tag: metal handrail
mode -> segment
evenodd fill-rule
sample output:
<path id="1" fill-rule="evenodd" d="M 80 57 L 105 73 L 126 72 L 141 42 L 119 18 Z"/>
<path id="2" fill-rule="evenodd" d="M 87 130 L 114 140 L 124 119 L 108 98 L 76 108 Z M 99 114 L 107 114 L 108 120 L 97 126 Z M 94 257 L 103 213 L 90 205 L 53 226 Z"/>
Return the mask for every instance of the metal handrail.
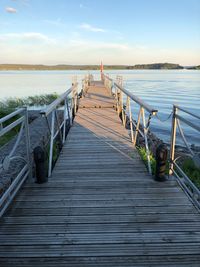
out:
<path id="1" fill-rule="evenodd" d="M 69 93 L 72 93 L 73 87 L 74 89 L 76 85 L 73 86 L 64 93 L 61 95 L 54 101 L 45 108 L 42 110 L 41 110 L 40 114 L 47 116 L 58 106 L 59 106 L 61 102 L 63 102 L 66 98 L 67 97 L 71 94 Z"/>
<path id="2" fill-rule="evenodd" d="M 200 127 L 187 119 L 186 119 L 178 114 L 178 110 L 186 114 L 188 114 L 192 117 L 200 120 L 199 116 L 184 108 L 180 107 L 177 105 L 173 105 L 173 109 L 171 137 L 170 156 L 170 167 L 169 174 L 175 176 L 179 183 L 190 197 L 194 204 L 199 208 L 200 208 L 200 190 L 195 186 L 191 180 L 185 173 L 177 163 L 177 159 L 181 157 L 179 157 L 175 158 L 176 139 L 177 133 L 177 127 L 178 129 L 181 137 L 189 153 L 189 156 L 194 159 L 194 164 L 198 165 L 199 168 L 200 164 L 200 157 L 191 150 L 180 124 L 180 120 L 192 128 L 200 132 Z"/>
<path id="3" fill-rule="evenodd" d="M 28 112 L 26 107 L 19 109 L 4 117 L 0 119 L 0 123 L 1 127 L 0 132 L 0 137 L 11 131 L 14 127 L 21 125 L 20 130 L 18 134 L 14 145 L 12 149 L 8 155 L 4 157 L 4 158 L 0 164 L 0 174 L 4 171 L 8 171 L 10 166 L 11 162 L 16 159 L 23 159 L 25 164 L 17 176 L 12 182 L 8 188 L 3 194 L 0 199 L 0 217 L 2 216 L 14 197 L 17 193 L 21 186 L 28 176 L 32 178 L 32 169 L 31 158 L 30 141 L 28 121 Z M 22 158 L 21 156 L 13 156 L 19 144 L 24 132 L 25 134 L 26 154 L 26 158 Z M 9 121 L 11 119 L 15 120 L 14 121 L 5 126 L 3 124 Z M 20 118 L 17 117 L 20 116 Z"/>
<path id="4" fill-rule="evenodd" d="M 130 97 L 130 99 L 137 103 L 137 104 L 141 106 L 150 113 L 152 113 L 154 116 L 158 111 L 158 110 L 154 108 L 150 105 L 145 102 L 141 99 L 127 90 L 123 87 L 119 85 L 116 83 L 114 83 L 114 86 L 118 88 L 120 90 L 126 95 Z"/>
<path id="5" fill-rule="evenodd" d="M 47 123 L 50 134 L 49 160 L 48 169 L 48 176 L 50 177 L 52 172 L 53 158 L 53 150 L 54 142 L 58 135 L 60 135 L 60 139 L 63 146 L 66 138 L 67 120 L 68 118 L 70 122 L 70 126 L 71 126 L 73 122 L 73 118 L 75 115 L 77 111 L 78 101 L 78 85 L 77 81 L 74 85 L 65 92 L 49 105 L 40 112 L 40 114 L 46 118 Z M 57 112 L 58 110 L 63 104 L 64 108 L 59 110 L 61 111 L 59 112 L 63 112 L 63 119 L 60 123 L 59 117 Z M 71 105 L 69 105 L 69 96 L 71 96 Z M 51 119 L 51 123 L 49 123 L 49 116 L 51 116 L 50 121 Z"/>
<path id="6" fill-rule="evenodd" d="M 200 119 L 200 116 L 199 116 L 196 114 L 186 109 L 174 104 L 174 107 L 177 107 L 179 110 L 184 112 L 198 119 Z"/>
<path id="7" fill-rule="evenodd" d="M 21 114 L 24 110 L 24 108 L 19 108 L 21 109 L 18 109 L 15 111 L 7 115 L 0 119 L 0 124 L 1 124 L 10 119 L 11 118 L 12 118 L 17 115 Z"/>
<path id="8" fill-rule="evenodd" d="M 135 146 L 137 141 L 138 133 L 144 138 L 145 143 L 145 147 L 147 155 L 148 167 L 149 173 L 152 174 L 150 156 L 150 154 L 148 142 L 148 134 L 151 118 L 151 117 L 156 115 L 158 111 L 158 110 L 146 103 L 141 99 L 130 92 L 124 88 L 123 84 L 122 79 L 119 75 L 117 78 L 117 82 L 113 82 L 115 81 L 108 76 L 109 75 L 102 74 L 101 76 L 104 83 L 105 87 L 109 89 L 111 93 L 115 96 L 116 104 L 116 108 L 119 116 L 121 116 L 124 127 L 126 127 L 127 114 L 129 114 L 130 127 L 131 135 L 131 140 Z M 133 101 L 140 106 L 137 121 L 135 122 L 132 117 L 131 100 Z M 123 94 L 127 97 L 125 106 L 124 108 L 123 99 Z M 146 123 L 145 112 L 146 110 L 149 114 L 148 120 Z M 142 119 L 143 127 L 143 133 L 140 127 L 140 122 Z M 113 89 L 115 89 L 115 92 L 113 92 Z M 134 125 L 135 129 L 134 131 L 133 127 Z"/>

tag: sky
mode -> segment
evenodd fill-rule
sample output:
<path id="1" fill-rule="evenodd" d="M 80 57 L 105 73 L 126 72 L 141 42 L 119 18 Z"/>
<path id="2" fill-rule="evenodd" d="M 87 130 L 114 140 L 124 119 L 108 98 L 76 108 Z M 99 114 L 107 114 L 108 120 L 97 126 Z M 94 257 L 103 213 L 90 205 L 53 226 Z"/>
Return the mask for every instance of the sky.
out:
<path id="1" fill-rule="evenodd" d="M 81 0 L 0 0 L 0 64 L 10 63 L 17 64 L 47 64 L 51 65 L 58 64 L 98 64 L 102 60 L 104 64 L 115 64 L 130 65 L 161 62 L 166 62 L 177 63 L 186 66 L 200 64 L 200 0 Z"/>

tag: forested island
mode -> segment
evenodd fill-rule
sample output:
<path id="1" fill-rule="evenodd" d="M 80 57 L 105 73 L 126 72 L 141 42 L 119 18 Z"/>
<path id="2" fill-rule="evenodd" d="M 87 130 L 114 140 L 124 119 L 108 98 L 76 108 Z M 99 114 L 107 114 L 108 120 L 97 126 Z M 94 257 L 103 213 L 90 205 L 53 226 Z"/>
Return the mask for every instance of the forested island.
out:
<path id="1" fill-rule="evenodd" d="M 200 70 L 200 65 L 197 66 L 187 67 L 187 69 L 192 70 Z"/>
<path id="2" fill-rule="evenodd" d="M 153 64 L 140 64 L 132 66 L 129 66 L 129 69 L 184 69 L 184 67 L 179 65 L 179 64 L 163 63 L 157 63 Z"/>
<path id="3" fill-rule="evenodd" d="M 99 65 L 66 65 L 62 64 L 58 65 L 45 65 L 39 64 L 41 65 L 17 64 L 0 64 L 0 71 L 19 70 L 17 71 L 29 70 L 33 71 L 34 70 L 38 71 L 41 70 L 99 70 Z M 196 66 L 186 67 L 184 67 L 178 64 L 166 63 L 156 63 L 152 64 L 147 64 L 127 65 L 104 65 L 104 69 L 107 70 L 117 70 L 121 69 L 134 70 L 140 69 L 139 70 L 143 69 L 156 70 L 162 69 L 171 70 L 185 69 L 198 70 L 200 69 L 200 65 Z"/>

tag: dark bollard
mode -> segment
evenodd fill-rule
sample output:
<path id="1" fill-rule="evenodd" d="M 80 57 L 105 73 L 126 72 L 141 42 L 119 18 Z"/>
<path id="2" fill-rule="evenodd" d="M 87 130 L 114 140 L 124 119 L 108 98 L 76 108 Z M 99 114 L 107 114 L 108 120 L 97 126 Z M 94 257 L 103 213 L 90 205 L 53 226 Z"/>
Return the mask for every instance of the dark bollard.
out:
<path id="1" fill-rule="evenodd" d="M 66 121 L 66 125 L 65 138 L 66 138 L 68 133 L 70 129 L 70 119 L 67 119 Z"/>
<path id="2" fill-rule="evenodd" d="M 158 181 L 165 181 L 166 179 L 165 170 L 166 172 L 167 160 L 168 150 L 166 145 L 162 144 L 161 145 L 160 144 L 156 150 L 156 167 L 155 180 Z"/>
<path id="3" fill-rule="evenodd" d="M 39 146 L 34 149 L 34 160 L 36 168 L 36 182 L 40 184 L 48 181 L 48 177 L 47 176 L 45 163 L 46 159 L 44 150 Z"/>
<path id="4" fill-rule="evenodd" d="M 80 93 L 79 92 L 78 97 L 79 99 L 83 97 L 83 92 L 84 94 L 83 88 Z"/>
<path id="5" fill-rule="evenodd" d="M 119 114 L 119 117 L 122 122 L 122 110 Z"/>

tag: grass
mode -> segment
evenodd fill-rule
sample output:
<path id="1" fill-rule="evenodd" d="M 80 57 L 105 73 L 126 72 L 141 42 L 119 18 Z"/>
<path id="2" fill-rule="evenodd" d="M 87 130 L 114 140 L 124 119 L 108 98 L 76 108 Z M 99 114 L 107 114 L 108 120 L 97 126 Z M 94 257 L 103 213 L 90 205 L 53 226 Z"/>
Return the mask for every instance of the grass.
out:
<path id="1" fill-rule="evenodd" d="M 196 167 L 192 159 L 185 159 L 182 164 L 182 166 L 181 164 L 182 169 L 185 173 L 198 188 L 200 189 L 200 168 Z"/>
<path id="2" fill-rule="evenodd" d="M 21 107 L 24 106 L 40 106 L 47 105 L 54 101 L 58 96 L 58 94 L 57 93 L 53 93 L 51 94 L 47 94 L 41 95 L 31 96 L 24 98 L 8 98 L 8 99 L 4 101 L 0 101 L 0 118 L 2 118 L 11 113 L 16 109 Z M 1 137 L 0 138 L 0 147 L 7 143 L 18 133 L 20 126 L 17 126 L 6 134 Z M 3 124 L 4 127 L 16 120 L 18 117 L 17 115 L 4 123 Z"/>
<path id="3" fill-rule="evenodd" d="M 141 158 L 145 164 L 147 168 L 148 166 L 148 162 L 146 150 L 144 147 L 137 147 L 139 154 L 141 157 Z M 156 169 L 156 161 L 151 152 L 150 154 L 150 158 L 152 173 L 154 176 Z"/>
<path id="4" fill-rule="evenodd" d="M 18 133 L 20 127 L 19 125 L 17 126 L 5 134 L 1 137 L 0 138 L 0 147 L 7 143 Z M 1 108 L 0 111 L 0 118 L 2 118 L 9 114 L 13 112 L 15 110 L 12 108 L 8 108 L 9 107 L 5 108 Z M 14 116 L 14 117 L 10 119 L 4 123 L 3 124 L 4 127 L 8 125 L 20 117 L 18 116 Z"/>
<path id="5" fill-rule="evenodd" d="M 185 159 L 181 164 L 180 162 L 180 166 L 184 172 L 199 189 L 200 189 L 200 168 L 196 167 L 192 159 L 188 158 L 190 159 Z M 147 168 L 148 164 L 147 155 L 146 151 L 144 147 L 137 147 L 139 153 L 142 159 L 146 166 Z M 156 169 L 156 160 L 150 152 L 150 159 L 151 163 L 152 173 L 154 176 Z M 168 162 L 166 170 L 166 174 L 170 173 L 169 172 L 169 164 Z"/>
<path id="6" fill-rule="evenodd" d="M 47 94 L 31 96 L 23 98 L 9 98 L 4 101 L 0 101 L 0 114 L 1 116 L 1 111 L 15 109 L 24 106 L 40 106 L 47 105 L 53 102 L 59 96 L 57 93 L 53 93 L 51 94 Z"/>

